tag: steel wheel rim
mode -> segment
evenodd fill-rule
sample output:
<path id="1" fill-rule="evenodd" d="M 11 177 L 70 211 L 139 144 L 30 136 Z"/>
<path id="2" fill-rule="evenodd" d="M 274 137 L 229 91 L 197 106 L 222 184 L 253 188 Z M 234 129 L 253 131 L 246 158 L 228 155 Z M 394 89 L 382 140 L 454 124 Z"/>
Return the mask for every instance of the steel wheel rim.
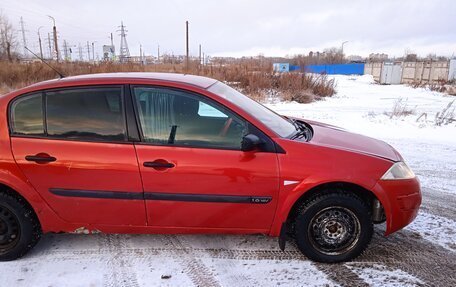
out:
<path id="1" fill-rule="evenodd" d="M 16 216 L 7 208 L 3 206 L 0 206 L 0 254 L 4 253 L 8 251 L 12 248 L 18 243 L 20 236 L 20 229 L 19 222 Z"/>
<path id="2" fill-rule="evenodd" d="M 359 220 L 353 212 L 347 208 L 338 206 L 331 207 L 328 207 L 315 214 L 311 220 L 308 229 L 308 234 L 312 246 L 320 252 L 327 255 L 338 255 L 346 253 L 353 249 L 360 239 L 361 227 Z"/>

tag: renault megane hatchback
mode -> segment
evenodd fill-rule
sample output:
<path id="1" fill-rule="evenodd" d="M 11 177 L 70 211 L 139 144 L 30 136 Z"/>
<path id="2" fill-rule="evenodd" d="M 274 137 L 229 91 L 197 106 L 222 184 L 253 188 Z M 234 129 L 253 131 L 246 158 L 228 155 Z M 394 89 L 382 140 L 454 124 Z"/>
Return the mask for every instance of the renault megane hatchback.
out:
<path id="1" fill-rule="evenodd" d="M 84 233 L 230 233 L 245 234 L 260 233 L 278 237 L 280 246 L 284 250 L 286 240 L 295 240 L 299 249 L 310 259 L 322 262 L 338 262 L 352 259 L 361 254 L 371 240 L 374 224 L 386 221 L 385 236 L 402 228 L 416 217 L 421 200 L 419 181 L 397 151 L 384 142 L 349 132 L 333 126 L 279 115 L 221 82 L 208 78 L 188 75 L 148 73 L 121 73 L 77 76 L 35 84 L 0 97 L 0 260 L 11 260 L 21 257 L 37 243 L 42 233 L 59 232 Z"/>

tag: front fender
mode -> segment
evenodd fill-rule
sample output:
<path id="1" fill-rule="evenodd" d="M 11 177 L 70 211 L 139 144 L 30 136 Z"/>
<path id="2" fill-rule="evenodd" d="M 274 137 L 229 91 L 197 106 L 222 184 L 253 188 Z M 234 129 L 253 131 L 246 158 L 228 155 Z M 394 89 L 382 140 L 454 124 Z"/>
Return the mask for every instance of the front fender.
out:
<path id="1" fill-rule="evenodd" d="M 390 201 L 382 189 L 373 189 L 372 186 L 365 186 L 363 183 L 344 180 L 337 180 L 333 181 L 327 180 L 314 180 L 310 179 L 301 182 L 293 187 L 294 186 L 282 186 L 282 189 L 280 193 L 278 208 L 269 235 L 274 236 L 279 236 L 281 227 L 284 222 L 286 222 L 297 201 L 304 196 L 310 191 L 317 189 L 323 185 L 334 184 L 347 184 L 359 186 L 363 189 L 371 191 L 378 199 L 384 208 L 385 214 L 389 214 L 390 208 Z"/>
<path id="2" fill-rule="evenodd" d="M 371 155 L 345 150 L 337 149 L 308 142 L 298 142 L 285 139 L 276 139 L 281 147 L 283 147 L 286 153 L 278 155 L 280 171 L 280 178 L 279 199 L 276 214 L 270 229 L 270 234 L 274 236 L 278 236 L 280 232 L 281 226 L 287 219 L 290 212 L 297 201 L 308 192 L 324 184 L 333 183 L 344 183 L 353 184 L 373 193 L 384 207 L 386 215 L 390 208 L 389 199 L 384 189 L 374 188 L 380 178 L 391 166 L 394 163 L 390 160 Z"/>

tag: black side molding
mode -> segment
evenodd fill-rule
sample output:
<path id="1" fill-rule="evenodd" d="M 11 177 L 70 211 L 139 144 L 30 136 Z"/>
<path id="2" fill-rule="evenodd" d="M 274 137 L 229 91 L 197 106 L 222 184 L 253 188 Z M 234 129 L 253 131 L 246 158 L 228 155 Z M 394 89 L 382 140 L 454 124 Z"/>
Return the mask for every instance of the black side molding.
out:
<path id="1" fill-rule="evenodd" d="M 54 188 L 50 188 L 49 190 L 52 194 L 67 197 L 91 198 L 108 199 L 114 199 L 137 200 L 143 200 L 144 198 L 143 193 L 139 192 L 107 191 L 83 190 L 66 189 Z"/>
<path id="2" fill-rule="evenodd" d="M 247 196 L 225 195 L 203 194 L 186 194 L 168 193 L 164 193 L 146 192 L 143 197 L 147 200 L 155 200 L 174 201 L 197 202 L 206 202 L 229 203 L 239 203 L 262 204 L 266 204 L 271 201 L 272 197 L 264 196 Z"/>
<path id="3" fill-rule="evenodd" d="M 272 197 L 266 196 L 248 196 L 226 195 L 202 194 L 189 194 L 167 193 L 146 192 L 144 193 L 134 192 L 112 191 L 86 190 L 65 189 L 59 188 L 50 188 L 49 190 L 52 194 L 65 197 L 91 198 L 102 199 L 112 199 L 135 200 L 153 200 L 172 201 L 195 202 L 233 203 L 258 204 L 268 204 L 272 199 Z"/>

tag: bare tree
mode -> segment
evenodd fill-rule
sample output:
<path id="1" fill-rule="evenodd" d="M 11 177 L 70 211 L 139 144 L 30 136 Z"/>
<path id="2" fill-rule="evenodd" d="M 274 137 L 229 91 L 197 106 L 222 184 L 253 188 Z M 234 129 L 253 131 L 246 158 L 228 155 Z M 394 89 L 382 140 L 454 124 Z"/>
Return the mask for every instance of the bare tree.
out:
<path id="1" fill-rule="evenodd" d="M 7 59 L 12 63 L 15 52 L 16 45 L 16 41 L 15 32 L 13 27 L 8 18 L 4 15 L 0 13 L 0 59 Z"/>
<path id="2" fill-rule="evenodd" d="M 332 48 L 328 48 L 324 50 L 324 56 L 327 63 L 330 64 L 344 63 L 344 56 L 341 49 L 333 47 Z"/>

